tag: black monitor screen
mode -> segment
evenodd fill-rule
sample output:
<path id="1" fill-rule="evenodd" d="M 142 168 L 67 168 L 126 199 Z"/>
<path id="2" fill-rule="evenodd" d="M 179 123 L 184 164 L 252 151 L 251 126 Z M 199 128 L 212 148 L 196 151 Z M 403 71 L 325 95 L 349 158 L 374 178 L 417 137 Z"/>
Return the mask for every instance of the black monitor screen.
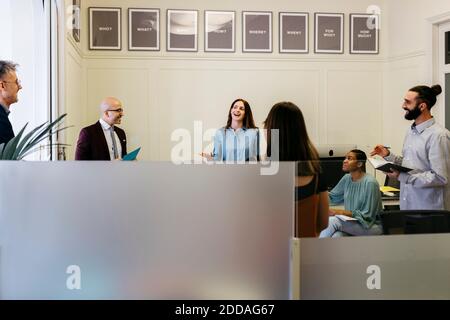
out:
<path id="1" fill-rule="evenodd" d="M 331 157 L 327 158 L 320 158 L 320 160 L 323 176 L 324 177 L 329 190 L 333 189 L 345 174 L 342 170 L 343 160 L 344 162 L 345 157 Z"/>
<path id="2" fill-rule="evenodd" d="M 386 174 L 385 182 L 384 186 L 394 187 L 392 188 L 400 189 L 400 181 L 396 179 L 390 178 Z"/>

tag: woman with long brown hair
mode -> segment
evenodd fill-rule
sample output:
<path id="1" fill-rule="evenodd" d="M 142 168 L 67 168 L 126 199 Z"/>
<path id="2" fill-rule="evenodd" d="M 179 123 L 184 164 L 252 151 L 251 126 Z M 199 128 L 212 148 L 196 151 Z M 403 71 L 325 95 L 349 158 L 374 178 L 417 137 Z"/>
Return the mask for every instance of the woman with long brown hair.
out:
<path id="1" fill-rule="evenodd" d="M 233 101 L 228 112 L 228 117 L 226 125 L 217 131 L 214 138 L 214 149 L 211 155 L 211 158 L 217 161 L 232 162 L 240 162 L 255 161 L 259 160 L 259 132 L 254 121 L 252 111 L 249 103 L 245 100 L 240 98 Z"/>
<path id="2" fill-rule="evenodd" d="M 271 160 L 290 161 L 296 161 L 297 165 L 296 188 L 295 192 L 296 196 L 295 237 L 317 237 L 321 231 L 328 226 L 328 212 L 329 208 L 327 187 L 321 174 L 318 152 L 310 140 L 307 131 L 303 115 L 300 109 L 294 104 L 290 102 L 281 102 L 274 105 L 270 111 L 264 123 L 267 131 L 267 155 Z M 278 150 L 277 154 L 273 154 L 271 150 Z M 276 137 L 279 139 L 272 139 Z"/>

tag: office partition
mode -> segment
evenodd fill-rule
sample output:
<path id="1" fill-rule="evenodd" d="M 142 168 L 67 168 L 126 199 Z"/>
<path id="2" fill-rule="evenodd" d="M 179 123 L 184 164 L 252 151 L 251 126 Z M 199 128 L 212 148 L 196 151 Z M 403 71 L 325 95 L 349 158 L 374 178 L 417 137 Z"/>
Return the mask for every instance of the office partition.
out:
<path id="1" fill-rule="evenodd" d="M 127 162 L 63 162 L 47 163 L 2 161 L 0 166 L 0 290 L 2 299 L 290 299 L 290 239 L 292 234 L 294 167 L 291 163 L 281 164 L 275 175 L 262 175 L 260 165 L 175 165 L 171 163 Z"/>

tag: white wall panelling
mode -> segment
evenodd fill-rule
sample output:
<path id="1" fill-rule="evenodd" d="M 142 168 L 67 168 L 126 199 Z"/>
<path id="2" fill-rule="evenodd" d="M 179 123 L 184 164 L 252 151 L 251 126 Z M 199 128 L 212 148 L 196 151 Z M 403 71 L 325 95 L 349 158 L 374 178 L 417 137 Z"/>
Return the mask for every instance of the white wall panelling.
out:
<path id="1" fill-rule="evenodd" d="M 403 95 L 408 88 L 419 83 L 427 83 L 429 73 L 426 55 L 428 42 L 426 18 L 450 10 L 448 1 L 437 1 L 437 7 L 426 5 L 419 1 L 364 1 L 348 0 L 339 3 L 326 0 L 293 3 L 287 0 L 278 2 L 249 0 L 244 3 L 235 1 L 225 4 L 214 3 L 198 0 L 186 4 L 177 0 L 165 1 L 151 1 L 85 0 L 82 5 L 82 39 L 80 44 L 67 40 L 67 52 L 71 45 L 82 61 L 81 68 L 66 73 L 66 80 L 76 82 L 81 76 L 81 94 L 66 94 L 66 106 L 79 114 L 71 116 L 74 132 L 67 142 L 74 146 L 80 128 L 98 119 L 98 105 L 103 96 L 112 95 L 121 99 L 126 107 L 122 126 L 127 130 L 130 149 L 142 145 L 141 160 L 169 160 L 170 150 L 174 143 L 169 140 L 173 129 L 183 128 L 193 131 L 193 120 L 203 120 L 203 129 L 220 127 L 225 123 L 228 106 L 235 97 L 242 97 L 250 100 L 257 123 L 261 125 L 273 103 L 283 100 L 290 100 L 298 104 L 304 112 L 310 134 L 316 144 L 355 144 L 364 149 L 375 143 L 384 143 L 392 146 L 396 152 L 400 151 L 405 131 L 409 123 L 403 117 L 401 106 Z M 345 13 L 344 55 L 307 54 L 297 55 L 278 53 L 278 11 L 310 12 L 309 46 L 314 48 L 314 12 L 326 12 Z M 106 51 L 88 51 L 87 46 L 87 10 L 89 6 L 122 7 L 122 34 L 123 48 L 120 52 Z M 161 52 L 128 52 L 127 47 L 128 7 L 161 8 Z M 199 10 L 199 53 L 166 52 L 166 12 L 168 8 Z M 369 5 L 378 5 L 381 11 L 380 55 L 349 55 L 349 13 L 365 13 Z M 207 53 L 203 51 L 204 10 L 236 10 L 236 53 Z M 273 38 L 274 52 L 270 54 L 242 53 L 242 33 L 241 24 L 242 10 L 273 11 Z M 74 86 L 65 85 L 66 91 Z M 69 153 L 73 156 L 73 146 Z M 413 14 L 419 14 L 418 20 Z"/>

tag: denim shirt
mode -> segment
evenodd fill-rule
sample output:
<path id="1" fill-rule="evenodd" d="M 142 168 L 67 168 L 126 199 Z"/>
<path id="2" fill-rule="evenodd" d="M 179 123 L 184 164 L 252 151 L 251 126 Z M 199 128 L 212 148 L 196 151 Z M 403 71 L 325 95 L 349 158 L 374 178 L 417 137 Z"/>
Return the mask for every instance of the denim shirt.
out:
<path id="1" fill-rule="evenodd" d="M 256 161 L 258 160 L 259 146 L 259 134 L 258 129 L 247 129 L 245 127 L 235 131 L 232 127 L 227 129 L 223 128 L 217 130 L 214 139 L 214 149 L 212 154 L 215 161 L 234 162 Z"/>
<path id="2" fill-rule="evenodd" d="M 400 164 L 414 170 L 407 173 L 400 173 L 399 180 L 401 182 L 400 189 L 400 208 L 403 210 L 450 210 L 450 185 L 449 181 L 450 167 L 450 132 L 436 124 L 433 118 L 419 125 L 413 124 L 406 134 L 403 147 L 403 156 L 398 156 L 391 154 L 384 159 Z"/>

